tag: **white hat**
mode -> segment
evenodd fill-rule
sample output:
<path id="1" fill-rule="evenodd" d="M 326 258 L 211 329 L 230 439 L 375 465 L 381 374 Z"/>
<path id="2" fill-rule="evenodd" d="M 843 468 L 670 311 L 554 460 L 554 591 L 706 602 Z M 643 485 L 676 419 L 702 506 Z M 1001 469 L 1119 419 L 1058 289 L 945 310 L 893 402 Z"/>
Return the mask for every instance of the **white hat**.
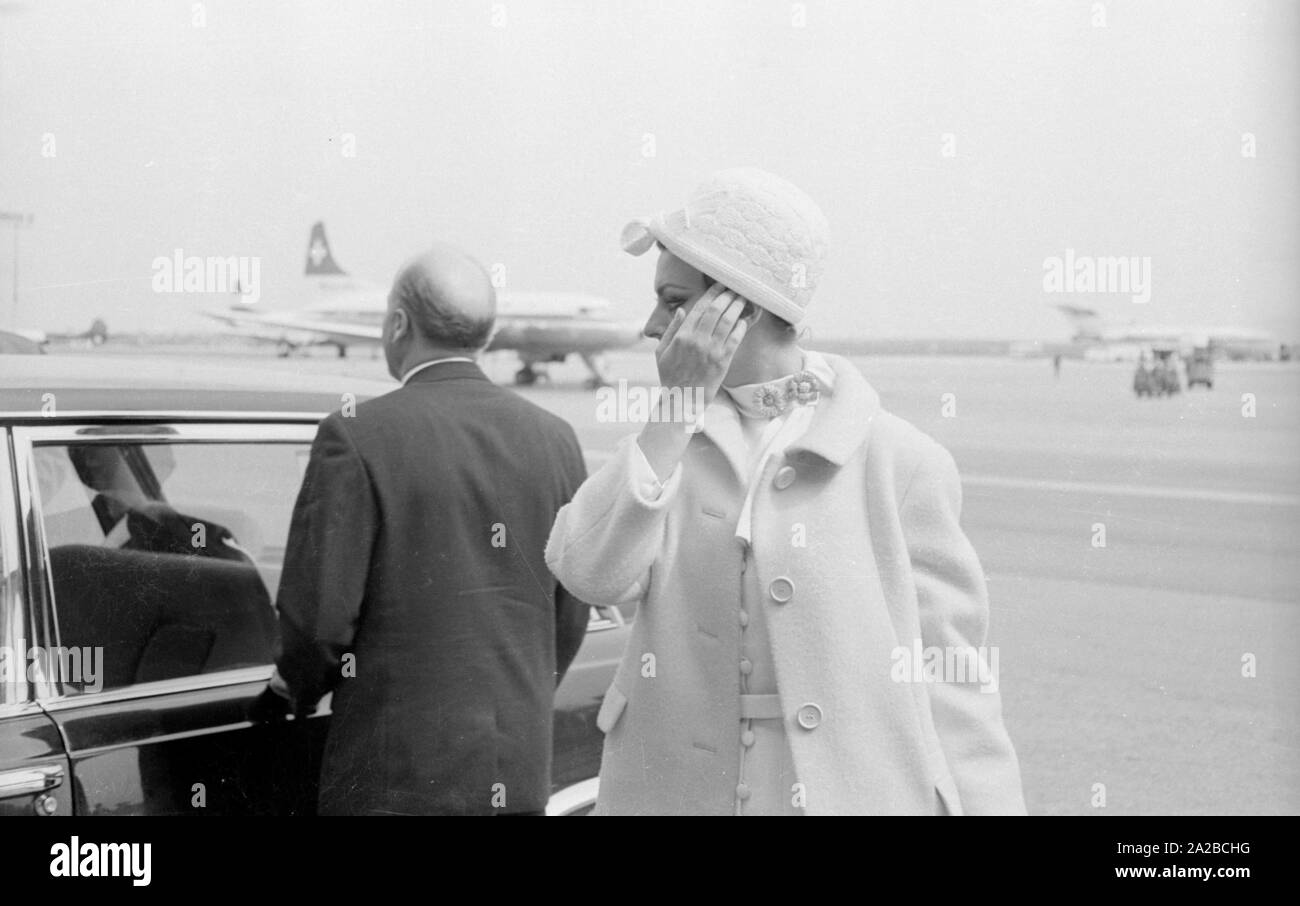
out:
<path id="1" fill-rule="evenodd" d="M 717 172 L 695 189 L 682 210 L 630 222 L 624 229 L 621 242 L 624 250 L 636 256 L 646 253 L 657 239 L 664 247 L 691 266 L 795 326 L 802 321 L 821 275 L 826 254 L 828 227 L 823 213 L 807 195 L 786 180 L 757 168 L 735 168 Z"/>

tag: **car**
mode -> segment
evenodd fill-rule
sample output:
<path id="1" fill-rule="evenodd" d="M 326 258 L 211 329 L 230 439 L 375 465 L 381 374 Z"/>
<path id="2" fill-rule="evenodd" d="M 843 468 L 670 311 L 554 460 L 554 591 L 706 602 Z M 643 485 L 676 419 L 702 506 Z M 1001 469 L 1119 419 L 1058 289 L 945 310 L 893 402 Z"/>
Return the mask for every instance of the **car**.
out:
<path id="1" fill-rule="evenodd" d="M 267 718 L 258 703 L 270 679 L 277 624 L 272 607 L 293 507 L 318 422 L 326 413 L 393 389 L 392 383 L 207 367 L 184 360 L 85 355 L 48 355 L 0 359 L 0 815 L 244 814 L 313 815 L 317 780 L 330 714 L 328 697 L 304 720 Z M 603 738 L 595 719 L 628 635 L 628 612 L 593 607 L 586 640 L 556 694 L 550 815 L 582 815 L 594 806 Z"/>

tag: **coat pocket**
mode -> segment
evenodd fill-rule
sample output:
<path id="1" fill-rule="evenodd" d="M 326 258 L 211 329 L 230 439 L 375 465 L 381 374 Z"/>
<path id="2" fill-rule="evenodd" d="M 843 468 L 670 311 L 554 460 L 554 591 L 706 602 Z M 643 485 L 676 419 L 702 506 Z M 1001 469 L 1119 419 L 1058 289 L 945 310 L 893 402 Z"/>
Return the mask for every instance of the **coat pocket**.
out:
<path id="1" fill-rule="evenodd" d="M 627 697 L 620 691 L 616 685 L 611 685 L 605 695 L 596 720 L 597 726 L 603 733 L 608 734 L 614 728 L 626 707 Z"/>

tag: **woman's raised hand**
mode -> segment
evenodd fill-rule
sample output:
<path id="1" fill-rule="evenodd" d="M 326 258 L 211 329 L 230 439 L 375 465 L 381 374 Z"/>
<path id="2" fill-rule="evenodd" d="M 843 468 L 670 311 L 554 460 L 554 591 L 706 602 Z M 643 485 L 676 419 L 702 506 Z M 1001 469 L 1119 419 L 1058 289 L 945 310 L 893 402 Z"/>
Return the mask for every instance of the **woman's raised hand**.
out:
<path id="1" fill-rule="evenodd" d="M 743 316 L 747 300 L 716 282 L 695 303 L 687 313 L 684 307 L 678 308 L 660 340 L 655 353 L 661 385 L 666 388 L 681 388 L 684 393 L 693 393 L 695 388 L 702 388 L 705 406 L 715 397 L 730 366 L 731 361 L 749 326 L 749 321 Z"/>
<path id="2" fill-rule="evenodd" d="M 746 300 L 719 284 L 715 284 L 695 302 L 689 313 L 679 307 L 659 341 L 656 356 L 661 385 L 667 392 L 680 387 L 681 393 L 661 393 L 659 418 L 647 421 L 636 442 L 660 481 L 666 481 L 680 460 L 691 437 L 690 425 L 683 423 L 683 412 L 673 410 L 688 399 L 707 406 L 716 396 L 733 358 L 751 323 L 744 315 Z"/>

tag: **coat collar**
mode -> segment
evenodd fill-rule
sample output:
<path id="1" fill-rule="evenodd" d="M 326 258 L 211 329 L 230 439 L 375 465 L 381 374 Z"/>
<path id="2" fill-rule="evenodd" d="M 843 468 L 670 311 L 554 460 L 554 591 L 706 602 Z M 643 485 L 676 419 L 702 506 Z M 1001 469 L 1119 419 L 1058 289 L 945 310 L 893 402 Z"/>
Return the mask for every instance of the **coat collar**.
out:
<path id="1" fill-rule="evenodd" d="M 814 454 L 837 466 L 842 466 L 853 452 L 865 442 L 872 420 L 881 407 L 878 394 L 849 361 L 839 356 L 809 352 L 808 356 L 819 356 L 834 375 L 833 390 L 818 402 L 810 425 L 805 433 L 788 446 L 787 454 L 804 451 Z M 706 410 L 698 422 L 698 430 L 707 436 L 726 456 L 737 476 L 745 476 L 742 452 L 745 448 L 739 415 L 730 403 L 717 398 Z"/>
<path id="2" fill-rule="evenodd" d="M 865 443 L 873 420 L 882 407 L 877 392 L 848 360 L 840 356 L 825 354 L 822 356 L 835 374 L 834 392 L 818 405 L 809 429 L 787 448 L 787 452 L 806 451 L 814 454 L 837 466 L 842 466 L 854 451 Z"/>
<path id="3" fill-rule="evenodd" d="M 477 364 L 473 362 L 457 361 L 447 361 L 437 363 L 409 375 L 408 380 L 403 386 L 409 387 L 419 384 L 438 382 L 456 379 L 464 379 L 489 380 Z"/>

